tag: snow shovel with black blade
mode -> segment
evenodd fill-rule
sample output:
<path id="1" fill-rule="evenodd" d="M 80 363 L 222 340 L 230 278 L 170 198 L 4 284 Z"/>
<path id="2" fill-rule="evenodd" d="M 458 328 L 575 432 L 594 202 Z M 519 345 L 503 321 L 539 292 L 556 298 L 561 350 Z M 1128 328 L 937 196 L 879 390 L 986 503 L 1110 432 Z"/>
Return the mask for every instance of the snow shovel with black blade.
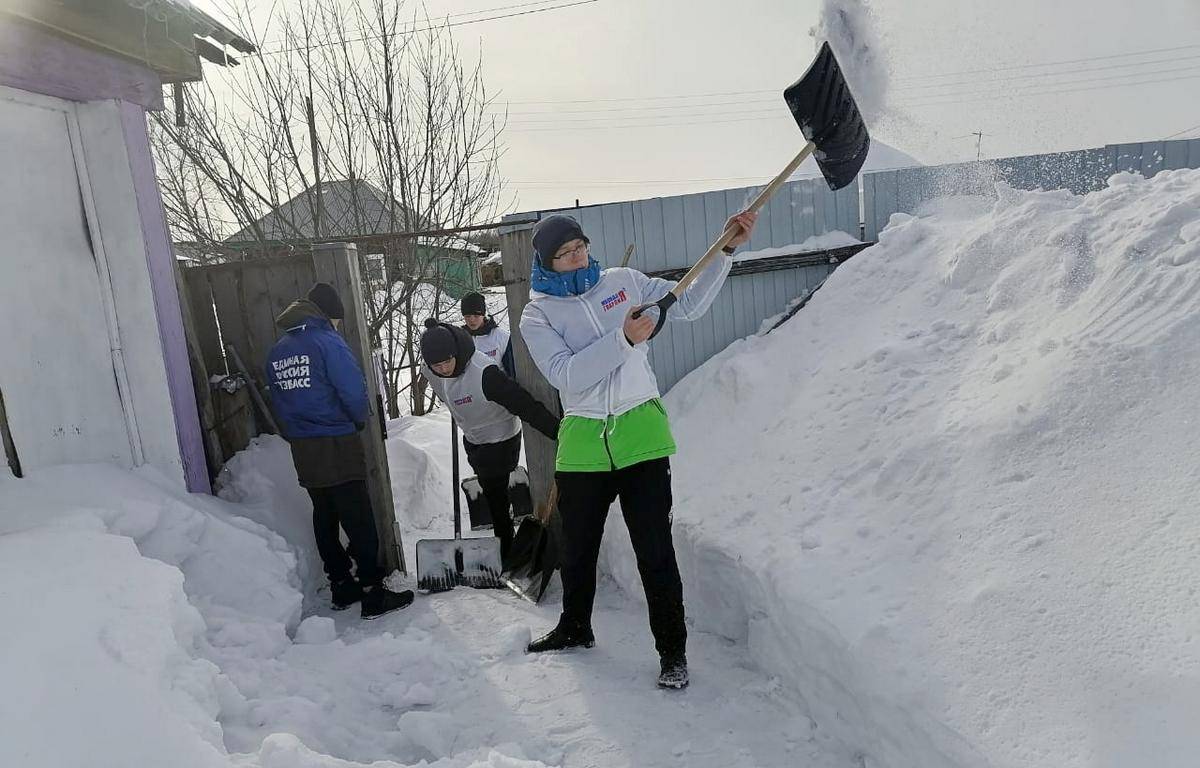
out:
<path id="1" fill-rule="evenodd" d="M 783 96 L 807 143 L 791 162 L 759 193 L 746 210 L 757 213 L 810 154 L 814 155 L 820 170 L 831 190 L 835 191 L 852 183 L 866 159 L 871 144 L 867 128 L 829 43 L 825 42 L 803 77 L 785 90 Z M 667 313 L 687 288 L 738 232 L 736 227 L 725 230 L 704 255 L 664 297 L 656 302 L 637 307 L 632 314 L 636 319 L 653 306 L 660 310 L 656 326 L 650 338 L 656 336 L 665 324 Z"/>
<path id="2" fill-rule="evenodd" d="M 416 564 L 418 589 L 428 592 L 449 591 L 457 586 L 468 586 L 476 588 L 503 588 L 500 543 L 495 537 L 463 539 L 462 532 L 457 425 L 451 418 L 452 484 L 454 519 L 454 539 L 421 539 L 416 546 Z"/>
<path id="3" fill-rule="evenodd" d="M 557 502 L 557 485 L 552 483 L 548 500 L 537 506 L 533 513 L 522 520 L 515 534 L 503 577 L 504 583 L 516 594 L 534 603 L 538 603 L 546 591 L 554 571 L 558 568 L 561 536 L 561 522 L 554 513 Z"/>

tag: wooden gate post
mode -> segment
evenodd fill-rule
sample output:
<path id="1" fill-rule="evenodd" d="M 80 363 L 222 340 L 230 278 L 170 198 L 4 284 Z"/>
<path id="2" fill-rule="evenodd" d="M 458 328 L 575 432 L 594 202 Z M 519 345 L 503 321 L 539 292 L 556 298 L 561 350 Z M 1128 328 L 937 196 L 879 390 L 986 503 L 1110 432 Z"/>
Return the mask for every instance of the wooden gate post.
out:
<path id="1" fill-rule="evenodd" d="M 530 279 L 533 249 L 531 224 L 501 227 L 502 266 L 507 298 L 511 340 L 518 381 L 554 415 L 560 414 L 558 394 L 537 368 L 519 331 L 519 323 L 524 308 L 529 303 Z M 547 499 L 555 470 L 556 443 L 534 429 L 523 429 L 525 449 L 532 494 L 535 505 Z"/>
<path id="2" fill-rule="evenodd" d="M 378 383 L 373 371 L 372 351 L 366 316 L 357 246 L 350 242 L 313 245 L 313 262 L 316 280 L 332 284 L 342 298 L 346 313 L 340 329 L 357 358 L 364 373 L 371 412 L 362 433 L 367 461 L 368 485 L 383 557 L 389 569 L 398 569 L 407 575 L 398 525 L 396 521 L 385 444 L 377 410 L 379 401 Z"/>

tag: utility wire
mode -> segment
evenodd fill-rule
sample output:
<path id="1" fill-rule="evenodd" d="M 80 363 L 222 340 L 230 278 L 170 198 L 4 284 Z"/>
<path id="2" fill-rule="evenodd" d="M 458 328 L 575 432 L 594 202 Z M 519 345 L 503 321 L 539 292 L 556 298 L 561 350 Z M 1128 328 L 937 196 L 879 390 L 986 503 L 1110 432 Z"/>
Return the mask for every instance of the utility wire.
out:
<path id="1" fill-rule="evenodd" d="M 260 52 L 259 56 L 277 55 L 283 53 L 315 49 L 333 46 L 338 46 L 348 43 L 363 42 L 391 37 L 407 36 L 421 32 L 462 26 L 490 21 L 512 18 L 560 10 L 599 2 L 601 0 L 577 0 L 564 4 L 492 16 L 483 18 L 440 24 L 432 24 L 426 27 L 400 30 L 378 34 L 364 35 L 354 38 L 340 39 L 314 43 L 310 45 L 290 46 Z"/>

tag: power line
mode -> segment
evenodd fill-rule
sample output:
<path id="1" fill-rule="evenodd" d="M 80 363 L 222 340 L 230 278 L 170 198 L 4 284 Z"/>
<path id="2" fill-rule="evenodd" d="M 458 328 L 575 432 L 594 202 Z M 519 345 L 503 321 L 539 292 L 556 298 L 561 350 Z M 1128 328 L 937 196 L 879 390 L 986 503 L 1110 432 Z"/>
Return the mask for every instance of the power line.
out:
<path id="1" fill-rule="evenodd" d="M 658 117 L 667 118 L 684 109 L 705 109 L 719 107 L 756 107 L 780 104 L 779 98 L 680 104 L 621 107 L 575 110 L 571 109 L 522 112 L 492 112 L 518 118 L 509 124 L 530 124 L 542 122 L 570 122 L 593 121 L 605 119 L 648 119 Z M 896 102 L 900 105 L 924 106 L 924 100 L 963 97 L 1008 97 L 1041 93 L 1041 89 L 1100 82 L 1109 83 L 1115 86 L 1125 85 L 1117 81 L 1129 78 L 1145 78 L 1153 75 L 1183 73 L 1200 73 L 1200 65 L 1149 72 L 1107 75 L 1095 78 L 1085 78 L 1026 86 L 1021 88 L 979 89 L 964 91 L 913 95 L 914 102 Z M 596 115 L 596 117 L 570 118 L 556 120 L 532 118 L 524 119 L 528 115 Z M 672 110 L 672 115 L 632 114 L 627 115 L 613 114 L 623 112 L 646 113 L 664 110 Z M 1143 81 L 1135 84 L 1160 81 L 1156 80 Z M 694 113 L 685 116 L 699 116 Z M 724 112 L 712 113 L 719 115 Z"/>
<path id="2" fill-rule="evenodd" d="M 421 32 L 448 28 L 542 13 L 595 3 L 601 0 L 573 0 L 575 1 L 553 6 L 463 21 L 432 25 L 421 28 L 407 29 L 395 32 L 395 36 L 407 36 Z M 290 46 L 273 50 L 260 51 L 260 56 L 277 55 L 283 53 L 342 45 L 347 43 L 364 42 L 392 36 L 392 32 L 380 34 L 364 35 L 359 37 L 321 42 L 302 46 Z"/>
<path id="3" fill-rule="evenodd" d="M 986 74 L 994 72 L 1009 71 L 1024 69 L 1099 61 L 1186 50 L 1192 50 L 1200 48 L 1200 44 L 1187 44 L 1187 45 L 1100 56 L 1088 57 L 1078 59 L 1007 66 L 1008 67 L 990 67 L 985 69 L 965 70 L 957 72 L 918 76 L 909 78 L 900 77 L 896 80 L 902 80 L 949 77 L 972 74 Z"/>
<path id="4" fill-rule="evenodd" d="M 483 14 L 557 3 L 563 0 L 538 0 L 530 2 L 487 8 L 474 11 L 468 11 L 436 16 L 439 21 Z M 264 41 L 259 45 L 259 49 L 269 49 L 276 45 L 284 46 L 289 43 L 285 38 L 271 41 Z M 345 30 L 346 34 L 370 35 L 369 31 L 363 27 Z"/>
<path id="5" fill-rule="evenodd" d="M 1165 64 L 1174 64 L 1185 61 L 1200 60 L 1200 55 L 1150 61 L 1066 70 L 1055 72 L 1031 73 L 1013 76 L 972 81 L 964 81 L 949 83 L 933 83 L 907 86 L 901 85 L 897 86 L 895 90 L 911 90 L 921 88 L 932 88 L 966 86 L 1026 80 L 1036 78 L 1057 77 L 1074 74 L 1088 74 L 1099 71 Z M 1139 74 L 1156 74 L 1154 72 L 1144 72 Z M 1132 72 L 1128 75 L 1138 74 Z M 1118 74 L 1113 76 L 1122 76 Z"/>
<path id="6" fill-rule="evenodd" d="M 493 110 L 498 114 L 502 113 L 511 116 L 604 113 L 616 112 L 664 110 L 699 107 L 734 106 L 752 106 L 779 103 L 779 91 L 748 91 L 744 94 L 767 93 L 776 94 L 776 98 L 762 99 L 758 98 L 699 103 L 654 105 L 642 105 L 623 107 L 604 107 L 584 109 L 540 110 L 529 111 Z M 1016 87 L 992 89 L 996 93 L 1018 93 L 1026 89 L 1037 89 L 1080 84 L 1115 81 L 1131 78 L 1142 78 L 1164 74 L 1200 72 L 1200 63 L 1181 67 L 1137 72 L 1115 73 L 1092 78 L 1078 78 L 1051 82 L 1033 83 Z M 974 96 L 982 91 L 987 92 L 988 87 L 1001 81 L 981 81 L 976 83 L 946 84 L 948 88 L 957 88 L 961 86 L 970 86 L 971 90 L 964 91 L 948 90 L 944 93 L 908 94 L 911 99 L 939 98 L 949 96 L 965 95 Z M 705 94 L 694 94 L 688 96 L 660 97 L 674 99 L 699 98 Z M 583 103 L 583 99 L 566 101 L 544 103 Z M 639 100 L 652 100 L 658 97 L 645 97 Z M 598 102 L 617 101 L 613 100 L 598 100 Z"/>
<path id="7" fill-rule="evenodd" d="M 977 98 L 954 98 L 939 100 L 906 103 L 901 106 L 916 108 L 943 105 L 950 105 L 1007 99 L 1074 93 L 1143 85 L 1151 85 L 1200 79 L 1200 74 L 1168 78 L 1154 79 L 1134 82 L 1116 83 L 1076 88 L 1005 93 L 1001 92 L 983 95 Z M 961 94 L 966 97 L 972 94 Z"/>
<path id="8" fill-rule="evenodd" d="M 513 120 L 508 123 L 507 129 L 518 132 L 574 130 L 568 125 L 583 124 L 576 130 L 584 130 L 694 126 L 699 122 L 718 124 L 762 119 L 781 113 L 781 108 L 741 110 L 735 117 L 727 111 L 711 112 L 678 112 L 689 109 L 705 109 L 711 105 L 678 105 L 670 114 L 633 114 L 570 118 Z M 964 93 L 966 94 L 933 94 L 911 102 L 899 102 L 897 106 L 907 108 L 921 108 L 933 106 L 952 105 L 988 101 L 1073 93 L 1102 89 L 1166 83 L 1200 78 L 1198 74 L 1169 78 L 1144 79 L 1132 82 L 1108 82 L 1103 85 L 1082 87 Z M 688 122 L 679 122 L 679 118 L 693 118 Z M 1115 76 L 1109 76 L 1103 80 L 1113 80 Z M 1095 82 L 1094 78 L 1081 82 Z M 722 118 L 715 120 L 705 119 L 711 117 Z"/>
<path id="9" fill-rule="evenodd" d="M 1181 46 L 1067 60 L 933 74 L 896 78 L 897 83 L 912 81 L 1008 71 L 1108 60 L 1175 51 L 1200 49 L 1200 43 Z M 531 105 L 546 104 L 573 104 L 606 103 L 637 101 L 662 101 L 701 98 L 779 94 L 781 89 L 760 89 L 758 90 L 711 92 L 704 93 L 611 97 L 588 99 L 554 99 L 510 100 L 506 103 Z M 1060 74 L 1075 74 L 1114 68 L 1134 67 L 1192 59 L 1196 56 L 1149 62 L 1133 62 L 1105 67 L 1085 68 L 1062 73 L 1030 73 L 1017 78 L 1030 78 L 1050 76 Z M 954 85 L 949 82 L 935 85 Z M 897 90 L 905 86 L 897 85 Z"/>
<path id="10" fill-rule="evenodd" d="M 548 125 L 558 125 L 580 123 L 603 123 L 610 124 L 614 121 L 629 121 L 663 119 L 700 118 L 734 116 L 728 112 L 702 112 L 698 113 L 677 113 L 658 115 L 634 115 L 622 116 L 551 119 L 539 119 L 515 121 L 509 121 L 507 125 L 525 126 Z M 786 106 L 781 101 L 777 109 L 738 110 L 735 114 L 739 116 L 760 116 L 788 114 Z"/>
<path id="11" fill-rule="evenodd" d="M 589 181 L 583 185 L 578 182 L 535 181 L 509 180 L 509 184 L 525 186 L 564 187 L 568 186 L 581 188 L 655 184 L 685 184 L 736 181 L 766 181 L 772 178 L 772 174 L 765 174 L 760 176 L 719 177 L 692 179 L 623 180 L 611 180 Z"/>

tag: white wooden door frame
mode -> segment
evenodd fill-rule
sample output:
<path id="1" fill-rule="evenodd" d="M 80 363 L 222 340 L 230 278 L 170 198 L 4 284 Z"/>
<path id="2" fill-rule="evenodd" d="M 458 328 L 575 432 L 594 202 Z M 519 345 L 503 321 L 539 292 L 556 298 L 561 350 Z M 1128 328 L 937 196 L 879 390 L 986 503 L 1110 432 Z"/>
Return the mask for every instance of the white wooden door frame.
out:
<path id="1" fill-rule="evenodd" d="M 144 465 L 145 459 L 135 411 L 130 395 L 130 389 L 117 318 L 110 272 L 99 225 L 75 106 L 73 102 L 27 92 L 0 85 L 0 100 L 60 112 L 66 116 L 77 179 L 96 267 L 117 389 L 134 466 Z"/>

